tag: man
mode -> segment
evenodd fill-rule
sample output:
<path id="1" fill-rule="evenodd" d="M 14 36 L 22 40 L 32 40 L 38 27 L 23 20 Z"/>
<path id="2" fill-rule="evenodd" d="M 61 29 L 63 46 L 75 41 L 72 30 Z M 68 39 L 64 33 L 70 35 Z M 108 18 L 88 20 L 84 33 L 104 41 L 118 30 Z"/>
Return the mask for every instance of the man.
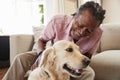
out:
<path id="1" fill-rule="evenodd" d="M 102 31 L 99 26 L 102 22 L 104 18 L 105 10 L 103 10 L 101 6 L 99 4 L 92 1 L 89 2 L 84 3 L 86 4 L 81 5 L 81 6 L 78 11 L 71 16 L 69 15 L 58 15 L 54 16 L 45 28 L 41 34 L 41 35 L 38 41 L 38 48 L 41 53 L 45 48 L 47 42 L 50 41 L 51 41 L 53 45 L 56 41 L 62 40 L 66 40 L 71 41 L 77 44 L 80 48 L 81 53 L 90 58 L 92 57 L 93 53 L 95 53 L 97 49 L 102 33 Z M 21 54 L 16 57 L 13 63 L 4 77 L 3 80 L 25 80 L 24 77 L 25 74 L 28 69 L 30 69 L 30 67 L 33 69 L 37 66 L 40 56 L 32 66 L 30 65 L 34 62 L 37 55 L 31 53 L 27 54 L 23 53 L 25 54 Z M 80 78 L 72 78 L 71 76 L 71 80 L 94 80 L 95 73 L 94 72 L 91 67 L 87 67 L 85 71 L 83 72 L 82 73 Z"/>

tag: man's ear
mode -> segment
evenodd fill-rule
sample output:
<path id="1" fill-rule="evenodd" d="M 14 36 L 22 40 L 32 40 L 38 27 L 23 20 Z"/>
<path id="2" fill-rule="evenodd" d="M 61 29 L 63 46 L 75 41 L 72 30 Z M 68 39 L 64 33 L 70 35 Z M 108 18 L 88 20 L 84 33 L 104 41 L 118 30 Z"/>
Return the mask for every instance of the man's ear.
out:
<path id="1" fill-rule="evenodd" d="M 40 64 L 40 68 L 42 66 L 45 66 L 48 61 L 51 62 L 53 62 L 55 57 L 55 55 L 54 48 L 52 47 L 51 47 L 47 48 L 47 49 L 43 51 L 41 58 Z"/>

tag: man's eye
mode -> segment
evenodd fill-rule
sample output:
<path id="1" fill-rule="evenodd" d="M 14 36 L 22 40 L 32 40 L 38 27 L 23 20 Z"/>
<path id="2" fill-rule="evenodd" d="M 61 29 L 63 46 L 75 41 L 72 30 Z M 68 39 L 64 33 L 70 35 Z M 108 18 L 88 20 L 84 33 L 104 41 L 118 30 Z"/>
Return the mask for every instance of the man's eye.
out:
<path id="1" fill-rule="evenodd" d="M 92 31 L 87 29 L 86 30 L 87 33 L 92 33 Z"/>
<path id="2" fill-rule="evenodd" d="M 67 48 L 66 51 L 71 52 L 73 51 L 73 48 Z"/>
<path id="3" fill-rule="evenodd" d="M 84 28 L 84 26 L 79 24 L 78 27 L 80 28 Z"/>

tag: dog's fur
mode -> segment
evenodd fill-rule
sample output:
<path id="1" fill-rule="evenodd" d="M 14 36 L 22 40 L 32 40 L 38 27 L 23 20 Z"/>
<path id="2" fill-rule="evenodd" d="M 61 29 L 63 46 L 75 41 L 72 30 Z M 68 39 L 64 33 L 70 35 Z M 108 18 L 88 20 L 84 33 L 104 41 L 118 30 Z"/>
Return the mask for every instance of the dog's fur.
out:
<path id="1" fill-rule="evenodd" d="M 28 80 L 70 80 L 70 76 L 75 77 L 80 77 L 81 75 L 81 73 L 85 67 L 87 67 L 90 61 L 89 58 L 86 57 L 80 53 L 79 48 L 77 45 L 72 42 L 67 41 L 63 40 L 56 42 L 53 46 L 46 49 L 42 54 L 41 61 L 38 67 L 39 68 L 37 68 L 31 72 L 28 78 Z"/>

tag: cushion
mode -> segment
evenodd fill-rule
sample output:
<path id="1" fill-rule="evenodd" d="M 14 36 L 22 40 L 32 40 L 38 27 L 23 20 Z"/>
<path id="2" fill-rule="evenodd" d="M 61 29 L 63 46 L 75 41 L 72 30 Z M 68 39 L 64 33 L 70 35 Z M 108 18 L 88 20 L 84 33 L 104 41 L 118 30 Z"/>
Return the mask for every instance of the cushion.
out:
<path id="1" fill-rule="evenodd" d="M 44 25 L 40 25 L 42 26 L 34 27 L 33 28 L 34 37 L 34 41 L 35 43 L 38 39 L 44 27 Z"/>
<path id="2" fill-rule="evenodd" d="M 101 28 L 103 29 L 103 35 L 102 35 L 100 47 L 101 47 L 101 51 L 110 50 L 120 50 L 120 44 L 119 46 L 120 40 L 120 24 L 103 24 Z"/>
<path id="3" fill-rule="evenodd" d="M 107 50 L 109 51 L 105 51 L 98 54 L 92 57 L 90 66 L 94 69 L 96 76 L 95 75 L 95 80 L 120 80 L 120 63 L 119 65 L 120 61 L 120 50 Z"/>
<path id="4" fill-rule="evenodd" d="M 37 51 L 38 53 L 40 52 L 36 50 L 38 50 L 37 47 L 37 42 L 42 31 L 44 27 L 44 25 L 40 25 L 42 26 L 33 27 L 34 39 L 34 44 L 32 50 L 33 51 Z"/>
<path id="5" fill-rule="evenodd" d="M 37 49 L 38 47 L 37 43 L 38 44 L 37 42 L 39 38 L 44 27 L 44 25 L 40 25 L 42 26 L 34 27 L 33 26 L 34 39 L 34 44 L 32 50 L 33 51 L 37 51 L 37 53 L 41 52 Z M 51 41 L 47 42 L 46 47 L 50 47 L 51 42 L 49 42 Z"/>

